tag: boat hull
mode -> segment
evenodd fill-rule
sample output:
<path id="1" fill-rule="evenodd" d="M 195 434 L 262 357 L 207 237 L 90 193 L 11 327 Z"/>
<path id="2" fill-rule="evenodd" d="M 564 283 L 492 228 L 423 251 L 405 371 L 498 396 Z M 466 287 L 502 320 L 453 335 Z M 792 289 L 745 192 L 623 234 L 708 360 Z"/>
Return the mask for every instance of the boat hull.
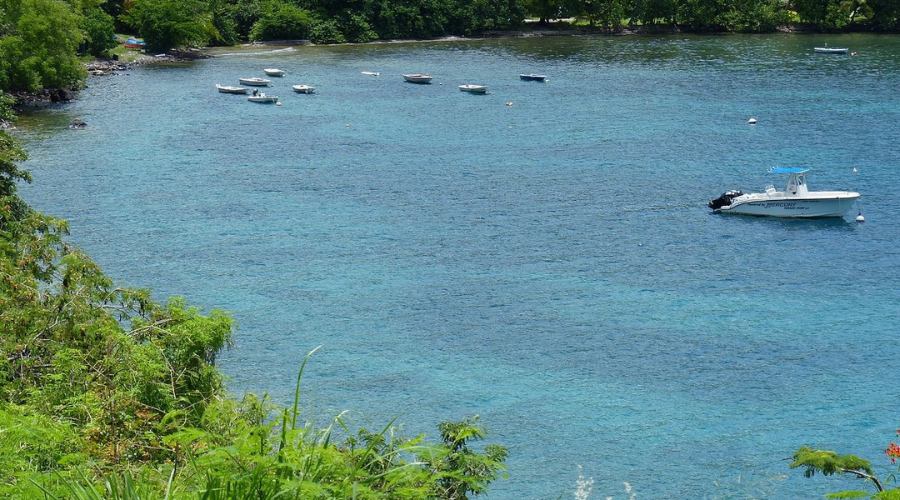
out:
<path id="1" fill-rule="evenodd" d="M 242 78 L 238 80 L 242 85 L 257 86 L 267 86 L 271 83 L 270 80 L 258 78 Z"/>
<path id="2" fill-rule="evenodd" d="M 714 211 L 723 213 L 758 216 L 764 217 L 805 218 L 818 218 L 843 217 L 852 207 L 859 197 L 858 193 L 847 192 L 830 197 L 801 198 L 759 199 L 750 199 L 742 200 L 737 197 L 730 206 L 722 207 Z"/>
<path id="3" fill-rule="evenodd" d="M 487 87 L 480 85 L 462 85 L 458 87 L 461 91 L 470 93 L 475 94 L 487 94 Z"/>
<path id="4" fill-rule="evenodd" d="M 404 74 L 403 77 L 406 81 L 410 83 L 423 84 L 430 84 L 433 78 L 431 75 L 421 74 Z"/>
<path id="5" fill-rule="evenodd" d="M 292 88 L 294 92 L 299 93 L 306 94 L 310 94 L 314 93 L 315 89 L 315 87 L 307 85 L 293 85 Z"/>
<path id="6" fill-rule="evenodd" d="M 249 96 L 247 101 L 258 103 L 268 104 L 277 103 L 279 98 L 276 96 L 257 95 L 259 96 Z"/>
<path id="7" fill-rule="evenodd" d="M 527 74 L 520 74 L 520 79 L 526 81 L 533 81 L 542 82 L 546 81 L 547 77 L 545 75 Z"/>
<path id="8" fill-rule="evenodd" d="M 237 94 L 248 94 L 248 88 L 230 86 L 226 86 L 216 85 L 217 88 L 220 93 Z"/>
<path id="9" fill-rule="evenodd" d="M 834 54 L 845 54 L 849 52 L 849 48 L 827 47 L 815 47 L 813 51 L 817 53 Z"/>

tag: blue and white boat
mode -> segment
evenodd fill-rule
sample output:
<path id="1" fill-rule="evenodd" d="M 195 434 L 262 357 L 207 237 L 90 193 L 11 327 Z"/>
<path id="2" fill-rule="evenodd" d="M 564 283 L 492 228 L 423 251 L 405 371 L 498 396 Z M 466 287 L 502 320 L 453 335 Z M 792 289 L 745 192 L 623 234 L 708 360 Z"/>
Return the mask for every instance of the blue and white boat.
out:
<path id="1" fill-rule="evenodd" d="M 806 180 L 806 173 L 811 169 L 796 167 L 771 167 L 769 173 L 789 175 L 786 187 L 782 192 L 771 185 L 766 188 L 765 192 L 745 194 L 738 190 L 727 191 L 721 196 L 709 202 L 708 206 L 716 212 L 760 216 L 809 218 L 843 217 L 861 195 L 857 192 L 843 191 L 809 191 Z"/>

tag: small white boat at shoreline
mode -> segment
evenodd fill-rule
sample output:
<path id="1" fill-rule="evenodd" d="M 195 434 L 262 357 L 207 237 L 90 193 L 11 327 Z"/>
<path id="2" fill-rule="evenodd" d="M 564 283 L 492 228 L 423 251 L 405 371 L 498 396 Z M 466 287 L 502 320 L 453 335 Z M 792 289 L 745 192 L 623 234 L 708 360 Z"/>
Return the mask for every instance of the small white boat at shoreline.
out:
<path id="1" fill-rule="evenodd" d="M 266 75 L 276 77 L 282 77 L 285 75 L 285 71 L 283 70 L 278 69 L 274 68 L 267 68 L 263 70 Z"/>
<path id="2" fill-rule="evenodd" d="M 403 77 L 407 82 L 421 84 L 430 84 L 433 78 L 430 74 L 402 74 Z"/>
<path id="3" fill-rule="evenodd" d="M 220 93 L 239 94 L 247 94 L 249 90 L 245 87 L 233 86 L 225 86 L 217 84 L 216 83 L 216 87 Z"/>
<path id="4" fill-rule="evenodd" d="M 294 92 L 306 94 L 310 94 L 314 93 L 315 89 L 316 88 L 310 85 L 293 85 L 292 88 Z"/>
<path id="5" fill-rule="evenodd" d="M 251 77 L 249 78 L 239 78 L 239 82 L 243 85 L 256 86 L 268 86 L 271 82 L 270 80 L 259 77 Z"/>
<path id="6" fill-rule="evenodd" d="M 487 94 L 487 86 L 483 85 L 474 85 L 468 84 L 470 85 L 460 85 L 458 90 L 465 92 L 476 94 Z"/>
<path id="7" fill-rule="evenodd" d="M 707 204 L 715 212 L 747 215 L 796 218 L 814 218 L 843 217 L 861 195 L 857 192 L 841 191 L 808 191 L 805 175 L 810 169 L 795 167 L 771 167 L 769 173 L 789 174 L 786 188 L 782 192 L 769 185 L 763 193 L 751 193 L 745 194 L 738 190 L 730 190 Z"/>

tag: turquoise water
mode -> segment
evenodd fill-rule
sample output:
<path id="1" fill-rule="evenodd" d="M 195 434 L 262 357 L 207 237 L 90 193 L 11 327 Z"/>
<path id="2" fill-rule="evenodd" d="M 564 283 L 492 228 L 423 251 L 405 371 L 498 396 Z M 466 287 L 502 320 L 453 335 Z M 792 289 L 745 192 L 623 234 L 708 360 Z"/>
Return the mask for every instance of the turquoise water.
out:
<path id="1" fill-rule="evenodd" d="M 114 77 L 93 78 L 76 103 L 37 112 L 21 120 L 35 181 L 21 192 L 36 208 L 70 220 L 72 235 L 120 284 L 152 288 L 158 298 L 181 294 L 192 304 L 231 311 L 238 324 L 234 347 L 221 358 L 233 392 L 268 392 L 278 402 L 288 402 L 303 355 L 320 344 L 304 375 L 307 415 L 323 423 L 347 408 L 354 424 L 377 430 L 396 416 L 407 434 L 437 435 L 436 423 L 479 413 L 492 441 L 509 446 L 509 478 L 493 486 L 488 498 L 508 500 L 571 498 L 580 465 L 595 482 L 592 498 L 625 498 L 625 480 L 639 498 L 809 498 L 861 484 L 847 478 L 806 479 L 783 460 L 803 444 L 869 457 L 882 476 L 893 470 L 882 453 L 897 429 L 898 288 L 898 166 L 900 162 L 900 39 L 885 36 L 781 36 L 571 37 L 234 50 L 196 64 L 138 68 Z M 811 189 L 860 190 L 865 224 L 854 223 L 855 210 L 842 220 L 772 220 L 710 214 L 705 203 L 728 189 L 758 190 L 781 180 L 765 172 L 772 165 L 812 167 Z M 235 84 L 240 76 L 261 76 L 265 66 L 288 71 L 268 92 L 281 95 L 282 106 L 260 105 L 214 91 L 214 83 Z M 822 43 L 851 46 L 857 57 L 812 54 Z M 406 84 L 400 74 L 427 71 L 436 77 L 430 86 Z M 461 93 L 458 84 L 488 84 L 486 96 Z M 550 83 L 521 82 L 518 73 L 547 73 Z M 316 85 L 316 95 L 293 94 L 290 84 Z M 76 116 L 90 124 L 80 132 L 64 128 Z"/>

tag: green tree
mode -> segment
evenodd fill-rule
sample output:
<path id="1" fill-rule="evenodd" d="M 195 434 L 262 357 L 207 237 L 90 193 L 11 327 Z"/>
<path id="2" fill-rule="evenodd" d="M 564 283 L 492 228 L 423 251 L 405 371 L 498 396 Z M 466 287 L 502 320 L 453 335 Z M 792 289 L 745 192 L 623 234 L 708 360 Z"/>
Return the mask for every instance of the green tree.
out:
<path id="1" fill-rule="evenodd" d="M 315 24 L 315 20 L 309 11 L 293 5 L 270 1 L 259 20 L 253 25 L 249 36 L 251 40 L 288 40 L 309 39 L 311 27 Z"/>
<path id="2" fill-rule="evenodd" d="M 808 22 L 814 25 L 819 29 L 825 31 L 837 31 L 842 29 L 848 25 L 850 21 L 849 15 L 842 9 L 840 0 L 794 0 L 792 4 L 797 14 L 802 21 Z"/>
<path id="3" fill-rule="evenodd" d="M 419 459 L 432 471 L 436 480 L 436 497 L 448 500 L 467 500 L 469 494 L 483 493 L 491 482 L 497 479 L 505 468 L 504 462 L 507 456 L 507 449 L 498 445 L 486 445 L 482 455 L 469 448 L 470 442 L 483 439 L 487 432 L 478 422 L 478 415 L 458 422 L 446 422 L 439 425 L 442 444 L 419 455 Z"/>
<path id="4" fill-rule="evenodd" d="M 27 171 L 19 168 L 18 163 L 27 159 L 27 155 L 21 148 L 15 138 L 11 136 L 5 127 L 0 127 L 0 200 L 4 200 L 8 203 L 10 197 L 16 194 L 16 184 L 22 181 L 31 183 L 31 176 Z M 0 89 L 0 124 L 8 124 L 15 121 L 15 116 L 12 110 L 13 99 L 7 96 Z"/>
<path id="5" fill-rule="evenodd" d="M 126 22 L 138 31 L 147 44 L 147 48 L 154 52 L 160 52 L 175 48 L 206 45 L 210 40 L 216 37 L 211 15 L 205 3 L 198 0 L 136 0 L 135 5 L 125 15 Z"/>
<path id="6" fill-rule="evenodd" d="M 872 11 L 866 14 L 869 18 L 869 23 L 874 27 L 881 30 L 891 30 L 895 31 L 900 29 L 900 0 L 866 0 L 866 5 Z"/>
<path id="7" fill-rule="evenodd" d="M 727 0 L 679 0 L 678 5 L 676 19 L 677 24 L 683 28 L 689 31 L 699 32 L 704 31 L 721 31 L 725 28 L 722 25 L 723 16 L 731 10 Z"/>
<path id="8" fill-rule="evenodd" d="M 467 33 L 478 33 L 491 30 L 505 30 L 517 27 L 523 23 L 526 11 L 524 3 L 520 0 L 475 0 L 469 5 Z"/>
<path id="9" fill-rule="evenodd" d="M 524 4 L 528 15 L 538 18 L 540 23 L 544 24 L 551 20 L 565 18 L 571 16 L 569 0 L 525 0 Z"/>
<path id="10" fill-rule="evenodd" d="M 900 489 L 896 489 L 886 492 L 882 482 L 874 474 L 869 462 L 854 455 L 838 455 L 835 451 L 812 449 L 803 445 L 792 457 L 790 468 L 803 468 L 805 477 L 813 477 L 817 472 L 827 476 L 849 474 L 870 483 L 876 490 L 876 494 L 857 490 L 840 492 L 828 496 L 836 498 L 878 498 L 886 500 L 900 498 Z M 891 448 L 886 451 L 890 457 Z"/>
<path id="11" fill-rule="evenodd" d="M 96 57 L 105 56 L 109 50 L 119 45 L 115 38 L 115 27 L 113 18 L 108 14 L 99 8 L 95 8 L 84 14 L 81 20 L 81 27 L 85 38 L 82 50 Z"/>
<path id="12" fill-rule="evenodd" d="M 789 22 L 789 13 L 781 0 L 750 0 L 746 1 L 733 2 L 728 9 L 719 16 L 718 23 L 730 32 L 749 33 L 774 32 L 778 26 Z"/>
<path id="13" fill-rule="evenodd" d="M 66 88 L 83 86 L 86 76 L 86 72 L 75 54 L 84 37 L 79 25 L 78 17 L 67 4 L 57 0 L 0 0 L 0 89 L 11 90 L 39 90 L 43 88 Z"/>
<path id="14" fill-rule="evenodd" d="M 587 18 L 591 26 L 595 26 L 599 22 L 600 26 L 607 32 L 612 32 L 621 26 L 623 21 L 629 13 L 634 11 L 634 6 L 631 0 L 579 0 L 580 10 L 579 15 Z"/>
<path id="15" fill-rule="evenodd" d="M 639 21 L 645 25 L 664 24 L 674 24 L 677 10 L 677 4 L 675 0 L 640 0 L 636 8 L 636 16 Z"/>

